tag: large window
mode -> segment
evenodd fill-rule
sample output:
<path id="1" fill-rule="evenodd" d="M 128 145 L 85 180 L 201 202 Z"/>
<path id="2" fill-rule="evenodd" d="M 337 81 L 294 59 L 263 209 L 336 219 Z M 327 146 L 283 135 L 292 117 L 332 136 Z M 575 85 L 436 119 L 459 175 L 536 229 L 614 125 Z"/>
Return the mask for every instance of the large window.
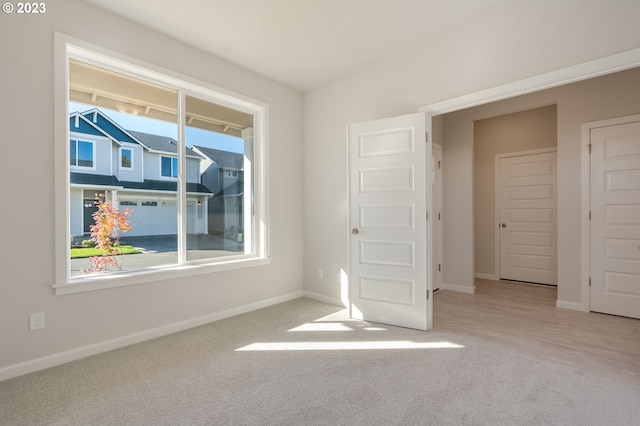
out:
<path id="1" fill-rule="evenodd" d="M 69 149 L 70 165 L 76 167 L 82 167 L 93 168 L 94 164 L 94 144 L 91 142 L 75 140 L 71 139 Z"/>
<path id="2" fill-rule="evenodd" d="M 165 177 L 176 178 L 178 177 L 178 158 L 161 156 L 161 176 Z"/>
<path id="3" fill-rule="evenodd" d="M 121 148 L 120 151 L 120 167 L 122 168 L 129 169 L 133 167 L 133 152 L 131 149 Z"/>
<path id="4" fill-rule="evenodd" d="M 63 75 L 66 89 L 59 104 L 66 112 L 58 127 L 58 149 L 56 153 L 57 190 L 66 200 L 56 219 L 58 226 L 67 232 L 57 234 L 57 271 L 56 293 L 61 294 L 155 280 L 157 273 L 169 277 L 257 265 L 267 262 L 264 153 L 266 105 L 178 77 L 158 73 L 132 59 L 115 54 L 93 53 L 87 47 L 65 44 L 66 62 L 56 70 Z M 82 258 L 80 249 L 92 248 L 100 231 L 111 237 L 99 240 L 97 249 L 107 248 Z M 129 245 L 137 254 L 120 254 Z M 227 168 L 233 168 L 233 179 L 229 179 Z"/>

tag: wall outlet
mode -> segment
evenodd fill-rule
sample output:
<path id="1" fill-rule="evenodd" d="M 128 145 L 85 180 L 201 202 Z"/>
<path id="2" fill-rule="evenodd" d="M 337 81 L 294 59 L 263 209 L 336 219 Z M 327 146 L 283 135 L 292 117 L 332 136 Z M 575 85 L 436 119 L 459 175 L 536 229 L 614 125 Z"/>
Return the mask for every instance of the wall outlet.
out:
<path id="1" fill-rule="evenodd" d="M 30 331 L 34 331 L 39 330 L 44 328 L 44 313 L 35 313 L 30 315 Z"/>
<path id="2" fill-rule="evenodd" d="M 319 269 L 321 268 L 317 269 L 317 275 L 318 279 L 323 279 L 323 269 Z"/>

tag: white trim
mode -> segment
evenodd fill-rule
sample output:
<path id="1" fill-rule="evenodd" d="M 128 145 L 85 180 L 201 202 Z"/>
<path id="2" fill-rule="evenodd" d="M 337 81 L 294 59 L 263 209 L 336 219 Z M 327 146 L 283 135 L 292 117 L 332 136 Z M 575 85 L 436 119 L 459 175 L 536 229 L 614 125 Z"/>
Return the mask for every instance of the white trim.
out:
<path id="1" fill-rule="evenodd" d="M 117 140 L 109 134 L 99 127 L 96 124 L 89 120 L 80 113 L 76 111 L 70 114 L 69 113 L 69 118 L 75 117 L 75 121 L 78 122 L 80 118 L 96 130 L 103 134 L 106 139 L 115 143 L 121 146 L 121 142 Z M 90 137 L 98 138 L 101 136 L 82 132 L 78 130 L 73 130 L 69 129 L 69 134 L 76 134 L 85 136 Z M 79 127 L 73 127 L 76 129 L 80 128 Z"/>
<path id="2" fill-rule="evenodd" d="M 506 158 L 510 158 L 523 156 L 557 152 L 557 147 L 545 148 L 507 153 L 495 154 L 494 165 L 494 223 L 497 225 L 500 223 L 501 202 L 500 179 L 500 160 Z M 499 227 L 495 225 L 494 238 L 494 272 L 495 280 L 499 280 L 501 273 L 501 235 Z M 557 198 L 555 204 L 556 218 L 556 239 L 557 237 Z M 557 264 L 557 240 L 556 242 L 556 266 Z M 556 192 L 557 190 L 557 175 L 556 177 Z"/>
<path id="3" fill-rule="evenodd" d="M 333 305 L 346 308 L 348 307 L 344 302 L 339 299 L 330 297 L 320 294 L 313 292 L 308 291 L 303 291 L 303 296 L 314 300 Z"/>
<path id="4" fill-rule="evenodd" d="M 625 70 L 640 66 L 640 47 L 628 51 L 587 62 L 567 67 L 514 82 L 435 103 L 421 107 L 419 111 L 426 112 L 432 115 L 438 115 L 469 108 L 542 90 Z"/>
<path id="5" fill-rule="evenodd" d="M 474 285 L 470 287 L 461 285 L 444 283 L 444 281 L 441 286 L 441 289 L 454 291 L 471 294 L 474 294 L 476 289 L 475 285 Z"/>
<path id="6" fill-rule="evenodd" d="M 591 142 L 590 135 L 593 129 L 623 124 L 640 121 L 640 114 L 633 115 L 598 121 L 583 123 L 581 126 L 581 228 L 582 239 L 581 256 L 581 285 L 582 303 L 576 303 L 576 305 L 580 305 L 580 309 L 568 307 L 566 309 L 573 309 L 587 312 L 590 311 L 590 293 L 589 282 L 591 265 L 590 256 L 591 238 L 589 214 L 590 209 L 591 191 L 590 181 L 591 167 L 589 147 Z M 566 305 L 574 302 L 562 302 Z"/>
<path id="7" fill-rule="evenodd" d="M 586 309 L 583 303 L 570 302 L 570 301 L 557 300 L 556 303 L 556 307 L 562 309 L 566 309 L 584 312 L 589 312 L 589 310 L 587 306 Z"/>
<path id="8" fill-rule="evenodd" d="M 268 161 L 268 105 L 262 102 L 162 68 L 56 32 L 54 36 L 54 83 L 55 105 L 54 109 L 56 150 L 55 186 L 56 194 L 56 237 L 55 250 L 56 270 L 55 293 L 60 294 L 146 282 L 157 277 L 164 279 L 252 266 L 269 264 L 268 215 L 266 204 L 269 195 L 266 168 Z M 210 259 L 185 262 L 178 266 L 166 268 L 166 275 L 158 275 L 162 270 L 141 271 L 111 274 L 112 278 L 106 279 L 102 276 L 94 276 L 81 280 L 71 279 L 69 272 L 69 248 L 68 239 L 70 186 L 68 181 L 69 161 L 62 160 L 61 147 L 62 140 L 68 147 L 69 123 L 68 103 L 69 89 L 69 59 L 74 59 L 172 89 L 182 96 L 187 92 L 203 99 L 210 99 L 217 104 L 250 114 L 254 117 L 253 162 L 257 179 L 253 184 L 252 215 L 245 225 L 251 225 L 255 231 L 251 246 L 252 252 L 239 256 L 225 257 L 223 261 L 214 262 Z M 110 151 L 110 163 L 113 168 L 113 151 Z M 186 209 L 186 203 L 179 203 L 179 209 Z M 186 173 L 186 167 L 179 168 L 178 173 Z M 66 118 L 61 117 L 63 111 Z"/>
<path id="9" fill-rule="evenodd" d="M 119 124 L 115 122 L 109 117 L 103 113 L 100 109 L 96 108 L 91 109 L 80 113 L 83 117 L 84 114 L 93 113 L 94 115 L 98 114 L 127 136 L 136 142 L 145 149 L 150 149 L 138 139 L 132 135 L 126 130 L 122 128 Z M 116 142 L 121 143 L 130 143 L 132 142 L 117 141 L 114 137 L 110 135 Z M 104 132 L 98 125 L 97 123 L 93 123 L 95 127 Z M 93 122 L 92 120 L 89 121 Z"/>
<path id="10" fill-rule="evenodd" d="M 0 368 L 0 381 L 56 366 L 87 357 L 171 334 L 231 317 L 303 297 L 303 291 L 298 291 L 264 300 L 186 320 L 154 328 L 105 341 L 76 348 Z"/>
<path id="11" fill-rule="evenodd" d="M 474 273 L 474 277 L 477 279 L 490 280 L 494 281 L 498 281 L 499 280 L 498 275 L 482 273 L 475 272 L 477 273 Z"/>

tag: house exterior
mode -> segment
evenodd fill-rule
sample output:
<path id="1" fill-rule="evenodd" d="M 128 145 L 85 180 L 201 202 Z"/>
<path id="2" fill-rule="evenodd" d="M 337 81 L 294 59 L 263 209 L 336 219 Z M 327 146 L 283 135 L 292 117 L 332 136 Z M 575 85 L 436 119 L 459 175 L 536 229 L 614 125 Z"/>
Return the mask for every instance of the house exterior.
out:
<path id="1" fill-rule="evenodd" d="M 192 150 L 204 158 L 200 163 L 201 182 L 215 194 L 208 202 L 208 233 L 220 236 L 240 242 L 243 238 L 243 208 L 244 186 L 244 155 L 201 146 L 191 146 Z"/>
<path id="2" fill-rule="evenodd" d="M 125 130 L 98 109 L 74 113 L 69 116 L 70 182 L 70 232 L 73 237 L 89 234 L 97 194 L 104 194 L 109 199 L 114 199 L 121 208 L 129 208 L 132 212 L 129 218 L 132 229 L 126 236 L 172 235 L 177 233 L 177 190 L 178 160 L 177 141 L 169 137 Z M 187 234 L 206 234 L 208 229 L 206 212 L 209 198 L 214 194 L 200 181 L 200 162 L 205 158 L 187 147 L 186 158 L 187 201 Z"/>

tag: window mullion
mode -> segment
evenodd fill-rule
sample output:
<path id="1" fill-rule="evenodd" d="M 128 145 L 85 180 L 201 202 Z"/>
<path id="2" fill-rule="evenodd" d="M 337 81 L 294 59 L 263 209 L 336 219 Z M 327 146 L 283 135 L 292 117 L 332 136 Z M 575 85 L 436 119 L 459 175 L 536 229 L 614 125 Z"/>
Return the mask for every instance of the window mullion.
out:
<path id="1" fill-rule="evenodd" d="M 186 184 L 187 180 L 186 169 L 186 151 L 185 147 L 186 139 L 186 125 L 185 102 L 185 96 L 184 91 L 179 89 L 178 92 L 178 109 L 177 113 L 178 133 L 178 176 L 177 180 L 178 214 L 178 264 L 184 264 L 187 260 L 187 237 L 186 233 L 187 227 L 187 220 L 186 215 L 187 209 Z"/>

